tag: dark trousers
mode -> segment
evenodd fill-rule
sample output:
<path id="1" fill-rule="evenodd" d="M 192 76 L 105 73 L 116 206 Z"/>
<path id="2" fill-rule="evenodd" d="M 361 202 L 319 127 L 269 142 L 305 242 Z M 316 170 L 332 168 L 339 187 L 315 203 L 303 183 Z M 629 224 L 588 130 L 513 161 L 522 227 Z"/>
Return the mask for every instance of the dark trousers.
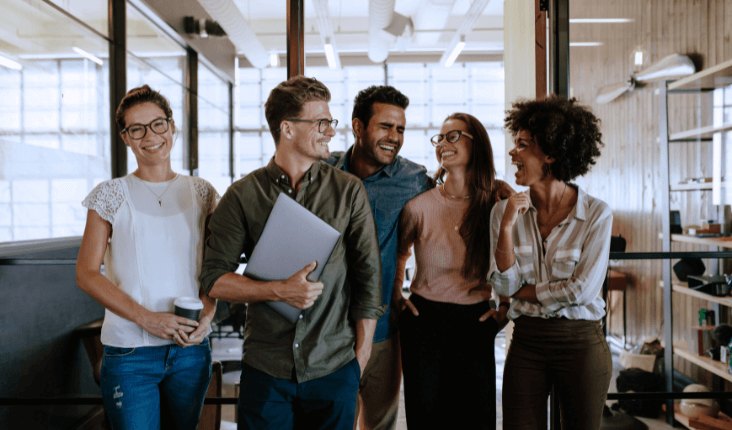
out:
<path id="1" fill-rule="evenodd" d="M 356 401 L 360 377 L 360 369 L 358 361 L 354 359 L 331 374 L 310 381 L 298 383 L 296 380 L 275 378 L 248 365 L 243 362 L 238 407 L 238 430 L 250 429 L 255 430 L 267 429 L 276 430 L 297 429 L 352 430 L 355 417 Z"/>
<path id="2" fill-rule="evenodd" d="M 407 308 L 400 314 L 399 323 L 404 382 L 405 409 L 408 429 L 462 428 L 469 429 L 496 429 L 496 390 L 494 342 L 498 329 L 497 323 L 492 317 L 482 323 L 478 321 L 479 317 L 490 309 L 488 301 L 472 305 L 461 305 L 431 301 L 412 293 L 410 300 L 418 310 L 420 316 L 414 316 Z"/>
<path id="3" fill-rule="evenodd" d="M 522 316 L 515 320 L 515 326 L 505 365 L 503 384 L 503 421 L 505 429 L 537 430 L 547 428 L 547 400 L 551 387 L 555 384 L 561 415 L 562 429 L 596 430 L 600 428 L 601 417 L 612 372 L 611 356 L 599 321 L 571 320 L 564 318 L 552 318 L 546 319 Z"/>

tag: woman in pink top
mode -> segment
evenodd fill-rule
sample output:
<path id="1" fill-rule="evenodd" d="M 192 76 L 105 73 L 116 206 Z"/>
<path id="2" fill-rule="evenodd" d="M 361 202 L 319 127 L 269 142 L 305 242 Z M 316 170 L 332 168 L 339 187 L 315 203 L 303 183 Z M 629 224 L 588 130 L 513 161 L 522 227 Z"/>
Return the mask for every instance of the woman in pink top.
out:
<path id="1" fill-rule="evenodd" d="M 399 226 L 398 265 L 391 303 L 399 319 L 407 423 L 410 428 L 448 428 L 455 424 L 472 429 L 495 429 L 496 390 L 495 378 L 494 337 L 507 324 L 508 298 L 500 296 L 498 310 L 490 310 L 491 285 L 486 281 L 490 262 L 490 226 L 488 221 L 491 210 L 499 194 L 509 195 L 514 191 L 496 179 L 491 144 L 485 129 L 474 116 L 456 112 L 446 119 L 439 134 L 431 138 L 441 165 L 435 176 L 438 186 L 410 200 L 402 211 Z M 411 295 L 407 299 L 402 296 L 404 266 L 414 244 L 417 272 L 410 286 Z"/>

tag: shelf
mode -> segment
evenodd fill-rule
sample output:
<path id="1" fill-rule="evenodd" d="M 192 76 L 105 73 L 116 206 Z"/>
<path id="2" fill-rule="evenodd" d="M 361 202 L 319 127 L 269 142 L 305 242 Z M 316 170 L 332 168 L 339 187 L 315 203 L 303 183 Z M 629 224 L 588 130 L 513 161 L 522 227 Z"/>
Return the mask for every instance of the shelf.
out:
<path id="1" fill-rule="evenodd" d="M 678 80 L 668 85 L 668 90 L 680 90 L 721 88 L 732 84 L 732 60 L 730 60 Z"/>
<path id="2" fill-rule="evenodd" d="M 674 242 L 680 242 L 696 244 L 701 245 L 714 246 L 728 248 L 732 248 L 732 236 L 730 236 L 719 238 L 702 238 L 690 235 L 672 234 L 671 239 Z"/>
<path id="3" fill-rule="evenodd" d="M 673 350 L 675 354 L 694 364 L 719 376 L 731 382 L 732 382 L 732 374 L 729 374 L 727 370 L 727 365 L 723 363 L 704 356 L 700 356 L 689 351 L 686 347 L 684 341 L 678 341 L 674 343 Z"/>
<path id="4" fill-rule="evenodd" d="M 718 133 L 732 130 L 732 123 L 727 123 L 720 126 L 708 126 L 685 131 L 679 132 L 669 135 L 669 141 L 696 139 L 712 138 L 715 133 Z"/>
<path id="5" fill-rule="evenodd" d="M 670 191 L 684 191 L 707 190 L 713 190 L 713 182 L 705 182 L 707 183 L 702 183 L 680 184 L 672 185 L 669 187 Z M 726 187 L 726 183 L 722 182 L 720 187 Z"/>
<path id="6" fill-rule="evenodd" d="M 714 296 L 695 290 L 688 288 L 687 284 L 683 283 L 679 281 L 672 281 L 672 290 L 675 292 L 700 299 L 705 300 L 723 305 L 723 306 L 732 307 L 732 297 L 720 297 Z M 661 280 L 658 287 L 663 288 L 664 283 Z"/>

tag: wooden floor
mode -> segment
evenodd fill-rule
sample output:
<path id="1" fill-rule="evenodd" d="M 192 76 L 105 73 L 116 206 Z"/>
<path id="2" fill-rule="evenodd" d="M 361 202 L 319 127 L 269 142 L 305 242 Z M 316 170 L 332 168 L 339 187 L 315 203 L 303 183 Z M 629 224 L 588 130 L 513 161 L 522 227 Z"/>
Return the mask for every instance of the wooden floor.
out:
<path id="1" fill-rule="evenodd" d="M 496 356 L 497 394 L 497 430 L 503 430 L 501 403 L 501 393 L 502 379 L 505 351 L 505 339 L 502 332 L 496 339 L 495 352 Z M 213 339 L 213 359 L 218 361 L 239 360 L 241 356 L 241 340 L 235 339 Z M 239 379 L 240 371 L 233 371 L 224 373 L 223 390 L 223 397 L 234 397 L 234 385 Z M 224 405 L 222 411 L 222 430 L 232 430 L 236 428 L 235 422 L 235 405 Z M 674 428 L 665 423 L 660 414 L 658 419 L 638 418 L 652 430 L 665 430 Z M 613 348 L 611 343 L 611 349 L 613 353 L 613 376 L 609 392 L 615 392 L 615 379 L 621 368 L 618 363 L 619 349 Z M 400 397 L 400 401 L 397 430 L 406 430 L 407 428 L 404 412 L 403 388 Z"/>

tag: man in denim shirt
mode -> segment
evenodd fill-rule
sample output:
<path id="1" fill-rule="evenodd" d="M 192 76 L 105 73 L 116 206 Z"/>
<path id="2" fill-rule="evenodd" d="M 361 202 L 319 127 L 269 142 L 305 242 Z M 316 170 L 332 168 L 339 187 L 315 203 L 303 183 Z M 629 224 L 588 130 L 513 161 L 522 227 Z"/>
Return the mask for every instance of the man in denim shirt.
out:
<path id="1" fill-rule="evenodd" d="M 334 152 L 327 163 L 359 177 L 365 186 L 377 227 L 383 274 L 383 304 L 390 305 L 393 282 L 395 277 L 399 215 L 406 202 L 421 193 L 434 187 L 432 179 L 428 176 L 425 167 L 398 156 L 403 140 L 406 122 L 405 111 L 409 103 L 408 98 L 391 86 L 372 86 L 361 91 L 355 98 L 352 116 L 352 126 L 355 139 L 354 145 L 345 152 Z M 371 357 L 361 378 L 356 414 L 361 429 L 394 429 L 396 425 L 401 379 L 401 366 L 399 344 L 395 323 L 390 320 L 391 313 L 388 307 L 386 313 L 378 320 L 375 332 Z"/>

